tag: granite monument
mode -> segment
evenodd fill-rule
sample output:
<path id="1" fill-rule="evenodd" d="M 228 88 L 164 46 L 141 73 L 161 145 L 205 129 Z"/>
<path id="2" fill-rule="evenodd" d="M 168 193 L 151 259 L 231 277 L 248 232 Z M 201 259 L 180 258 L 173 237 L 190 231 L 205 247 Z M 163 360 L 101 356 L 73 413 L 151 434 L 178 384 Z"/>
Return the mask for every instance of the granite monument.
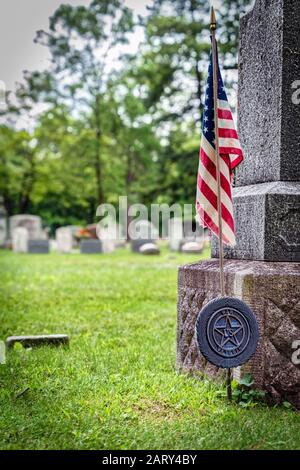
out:
<path id="1" fill-rule="evenodd" d="M 256 0 L 253 9 L 241 19 L 239 66 L 239 135 L 243 146 L 245 159 L 237 171 L 234 193 L 234 204 L 237 244 L 234 248 L 225 250 L 225 285 L 226 295 L 236 297 L 246 302 L 256 315 L 260 330 L 260 340 L 256 354 L 248 363 L 233 371 L 236 378 L 248 371 L 253 375 L 255 387 L 265 390 L 272 401 L 279 402 L 285 399 L 300 409 L 300 361 L 296 358 L 300 343 L 300 105 L 293 99 L 294 85 L 300 78 L 300 2 L 296 0 Z M 200 371 L 212 377 L 222 377 L 223 371 L 207 363 L 198 351 L 195 334 L 195 322 L 202 307 L 210 300 L 220 295 L 219 260 L 212 260 L 183 266 L 179 269 L 178 298 L 177 363 L 179 369 Z M 217 240 L 213 241 L 213 258 L 218 256 Z"/>

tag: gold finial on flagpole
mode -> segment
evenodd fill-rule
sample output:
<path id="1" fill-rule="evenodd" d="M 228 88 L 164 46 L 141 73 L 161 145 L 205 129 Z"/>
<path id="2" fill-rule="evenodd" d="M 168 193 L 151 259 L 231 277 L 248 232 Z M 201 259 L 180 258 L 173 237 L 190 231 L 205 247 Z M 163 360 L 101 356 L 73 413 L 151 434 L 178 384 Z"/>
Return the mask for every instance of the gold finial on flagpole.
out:
<path id="1" fill-rule="evenodd" d="M 211 10 L 210 25 L 210 29 L 213 31 L 215 31 L 217 27 L 217 23 L 216 18 L 214 7 L 212 5 Z"/>

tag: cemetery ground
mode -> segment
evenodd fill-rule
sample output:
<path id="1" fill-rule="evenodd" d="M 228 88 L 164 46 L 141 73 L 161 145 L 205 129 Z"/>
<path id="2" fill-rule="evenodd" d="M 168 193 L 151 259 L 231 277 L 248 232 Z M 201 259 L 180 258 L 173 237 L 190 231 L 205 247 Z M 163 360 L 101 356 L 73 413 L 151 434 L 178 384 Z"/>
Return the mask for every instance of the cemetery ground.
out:
<path id="1" fill-rule="evenodd" d="M 196 261 L 200 256 L 171 254 L 164 248 L 160 257 L 148 257 L 130 253 L 126 248 L 109 255 L 19 255 L 9 252 L 0 252 L 1 285 L 1 340 L 12 334 L 66 333 L 70 335 L 70 347 L 42 347 L 26 351 L 20 344 L 6 354 L 6 364 L 0 365 L 0 449 L 268 449 L 300 449 L 300 414 L 284 406 L 271 407 L 261 404 L 244 408 L 236 404 L 229 404 L 218 393 L 223 387 L 188 375 L 176 373 L 175 356 L 177 268 L 179 264 Z M 202 258 L 210 256 L 207 251 Z"/>

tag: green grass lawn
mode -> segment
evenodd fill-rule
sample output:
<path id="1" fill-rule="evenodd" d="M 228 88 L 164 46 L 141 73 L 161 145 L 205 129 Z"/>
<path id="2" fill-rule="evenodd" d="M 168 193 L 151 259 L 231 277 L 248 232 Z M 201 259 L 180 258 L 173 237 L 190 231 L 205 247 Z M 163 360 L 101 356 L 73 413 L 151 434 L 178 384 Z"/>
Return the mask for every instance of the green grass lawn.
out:
<path id="1" fill-rule="evenodd" d="M 0 365 L 0 449 L 260 449 L 300 449 L 300 415 L 294 411 L 283 408 L 271 408 L 261 405 L 248 409 L 227 402 L 216 394 L 219 387 L 210 382 L 175 373 L 175 353 L 177 268 L 179 264 L 195 261 L 197 256 L 170 255 L 166 250 L 160 257 L 144 257 L 121 249 L 110 255 L 19 255 L 8 252 L 0 252 L 1 292 L 1 326 L 0 339 L 16 334 L 69 333 L 71 340 L 69 349 L 45 347 L 29 350 L 18 347 L 7 353 L 6 364 Z"/>

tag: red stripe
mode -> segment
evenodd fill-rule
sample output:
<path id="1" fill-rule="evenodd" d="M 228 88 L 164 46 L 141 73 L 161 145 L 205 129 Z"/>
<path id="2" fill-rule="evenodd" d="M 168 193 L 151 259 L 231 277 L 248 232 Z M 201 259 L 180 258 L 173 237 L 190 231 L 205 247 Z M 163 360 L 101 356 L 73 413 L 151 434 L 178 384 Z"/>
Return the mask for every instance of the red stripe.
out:
<path id="1" fill-rule="evenodd" d="M 232 114 L 230 110 L 226 110 L 220 109 L 218 107 L 218 118 L 220 119 L 224 119 L 233 120 Z"/>
<path id="2" fill-rule="evenodd" d="M 231 170 L 233 171 L 243 160 L 243 156 L 239 156 L 239 157 L 233 160 L 231 164 Z"/>
<path id="3" fill-rule="evenodd" d="M 219 128 L 219 137 L 224 138 L 233 138 L 238 140 L 238 136 L 236 131 L 232 129 Z"/>
<path id="4" fill-rule="evenodd" d="M 204 227 L 206 227 L 210 229 L 218 238 L 219 235 L 219 230 L 215 223 L 212 220 L 208 214 L 203 209 L 199 203 L 197 202 L 196 208 L 197 212 L 201 219 L 203 223 Z M 229 244 L 230 244 L 228 239 L 227 238 L 223 232 L 223 239 L 224 243 Z"/>
<path id="5" fill-rule="evenodd" d="M 215 165 L 202 148 L 201 147 L 200 155 L 200 159 L 203 165 L 208 171 L 215 180 L 217 180 L 216 170 L 216 166 Z M 221 173 L 221 186 L 231 200 L 231 188 L 230 183 L 226 177 L 224 176 L 222 172 Z M 225 160 L 225 162 L 228 167 L 228 164 Z"/>
<path id="6" fill-rule="evenodd" d="M 243 157 L 243 153 L 241 149 L 232 147 L 220 147 L 219 150 L 220 154 L 224 154 L 228 155 L 231 154 L 238 155 L 242 157 Z"/>
<path id="7" fill-rule="evenodd" d="M 215 209 L 217 212 L 218 208 L 217 195 L 216 195 L 201 177 L 199 177 L 198 182 L 199 189 L 201 192 L 211 204 Z M 234 233 L 234 223 L 232 215 L 230 213 L 223 203 L 222 202 L 221 208 L 221 212 L 222 218 L 226 221 L 228 225 Z"/>

